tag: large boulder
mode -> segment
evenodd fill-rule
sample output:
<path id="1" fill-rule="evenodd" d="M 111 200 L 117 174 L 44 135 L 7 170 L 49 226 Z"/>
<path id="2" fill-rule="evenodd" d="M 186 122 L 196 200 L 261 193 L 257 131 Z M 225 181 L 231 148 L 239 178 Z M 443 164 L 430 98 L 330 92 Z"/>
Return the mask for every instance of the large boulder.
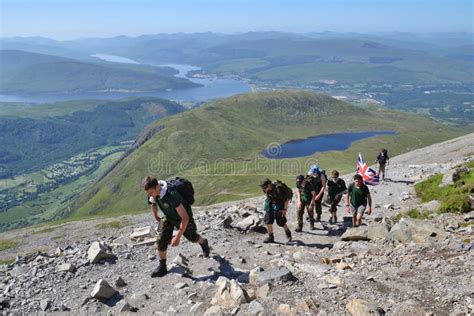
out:
<path id="1" fill-rule="evenodd" d="M 346 308 L 351 315 L 354 316 L 366 316 L 385 315 L 385 314 L 384 310 L 369 302 L 364 300 L 358 299 L 352 299 L 346 306 Z"/>
<path id="2" fill-rule="evenodd" d="M 469 173 L 470 171 L 469 167 L 464 166 L 463 167 L 459 167 L 454 169 L 449 170 L 448 172 L 444 173 L 441 184 L 439 185 L 442 186 L 451 185 L 458 181 L 461 177 L 462 176 Z"/>
<path id="3" fill-rule="evenodd" d="M 406 243 L 413 242 L 421 244 L 427 243 L 433 241 L 438 241 L 443 240 L 447 237 L 447 233 L 443 230 L 433 225 L 431 222 L 408 218 L 402 218 L 398 223 L 393 226 L 389 234 L 389 238 L 394 241 L 402 243 Z"/>
<path id="4" fill-rule="evenodd" d="M 111 251 L 110 247 L 104 242 L 102 241 L 94 241 L 88 250 L 88 258 L 89 262 L 93 264 L 99 262 L 104 259 L 112 258 L 116 257 L 111 253 Z"/>

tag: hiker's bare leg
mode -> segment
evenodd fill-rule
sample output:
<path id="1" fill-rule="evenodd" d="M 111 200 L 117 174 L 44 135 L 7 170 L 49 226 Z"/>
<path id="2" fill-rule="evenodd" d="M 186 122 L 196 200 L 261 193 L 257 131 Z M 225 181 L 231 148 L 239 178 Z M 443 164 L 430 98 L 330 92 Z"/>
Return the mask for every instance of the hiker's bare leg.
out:
<path id="1" fill-rule="evenodd" d="M 363 215 L 359 213 L 357 213 L 356 218 L 356 225 L 359 226 L 361 225 L 362 217 Z"/>
<path id="2" fill-rule="evenodd" d="M 273 234 L 273 225 L 271 224 L 267 224 L 267 228 L 268 234 Z"/>
<path id="3" fill-rule="evenodd" d="M 165 260 L 167 256 L 167 252 L 166 250 L 162 251 L 159 251 L 158 249 L 159 259 L 161 260 Z"/>
<path id="4" fill-rule="evenodd" d="M 357 222 L 356 221 L 357 213 L 355 213 L 352 218 L 352 227 L 356 227 L 357 225 L 356 226 Z"/>

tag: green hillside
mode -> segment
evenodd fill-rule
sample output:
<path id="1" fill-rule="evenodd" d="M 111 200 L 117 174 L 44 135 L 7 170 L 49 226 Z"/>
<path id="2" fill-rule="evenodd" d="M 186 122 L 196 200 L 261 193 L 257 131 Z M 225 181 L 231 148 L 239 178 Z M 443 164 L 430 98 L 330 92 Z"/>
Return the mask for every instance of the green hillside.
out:
<path id="1" fill-rule="evenodd" d="M 90 149 L 104 146 L 117 144 L 122 141 L 133 140 L 143 129 L 147 125 L 157 119 L 183 111 L 184 107 L 174 102 L 162 99 L 148 97 L 115 101 L 72 101 L 38 105 L 11 103 L 0 103 L 0 178 L 16 175 L 38 170 L 48 165 Z"/>
<path id="2" fill-rule="evenodd" d="M 378 108 L 364 109 L 323 95 L 298 91 L 278 92 L 246 94 L 215 101 L 196 109 L 157 121 L 153 125 L 165 127 L 161 131 L 118 165 L 111 173 L 80 196 L 75 203 L 75 218 L 139 212 L 147 208 L 140 183 L 143 176 L 150 174 L 163 178 L 179 175 L 187 177 L 195 184 L 197 204 L 203 204 L 240 199 L 260 194 L 257 184 L 265 176 L 282 179 L 293 185 L 294 176 L 305 171 L 310 163 L 317 162 L 326 170 L 338 169 L 342 172 L 354 171 L 357 154 L 361 152 L 370 162 L 382 146 L 389 148 L 392 155 L 398 154 L 463 134 L 462 130 L 440 124 L 426 117 Z M 260 153 L 270 144 L 281 143 L 300 138 L 343 131 L 364 131 L 369 130 L 397 130 L 397 135 L 377 137 L 355 142 L 352 147 L 343 152 L 330 152 L 294 159 L 272 160 L 264 158 Z"/>
<path id="3" fill-rule="evenodd" d="M 71 59 L 47 55 L 26 52 L 15 50 L 0 50 L 0 68 L 2 72 L 0 79 L 0 93 L 7 93 L 81 92 L 102 91 L 151 91 L 194 87 L 199 86 L 186 79 L 173 77 L 174 72 L 166 68 L 106 63 L 89 63 Z"/>

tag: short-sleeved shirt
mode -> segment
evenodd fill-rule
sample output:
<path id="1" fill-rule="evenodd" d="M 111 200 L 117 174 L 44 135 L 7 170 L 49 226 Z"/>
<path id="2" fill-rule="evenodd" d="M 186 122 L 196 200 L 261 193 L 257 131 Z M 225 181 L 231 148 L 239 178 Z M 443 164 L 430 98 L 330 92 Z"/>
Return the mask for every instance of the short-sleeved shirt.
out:
<path id="1" fill-rule="evenodd" d="M 184 201 L 181 195 L 175 190 L 168 190 L 166 194 L 161 198 L 155 198 L 156 203 L 164 214 L 167 221 L 177 227 L 181 224 L 181 218 L 176 209 L 181 203 L 186 210 L 189 217 L 192 218 L 193 216 L 192 212 L 191 207 L 187 205 Z"/>
<path id="2" fill-rule="evenodd" d="M 367 198 L 370 194 L 370 192 L 368 188 L 365 184 L 362 184 L 361 188 L 356 188 L 355 184 L 351 184 L 348 189 L 348 193 L 350 197 L 350 204 L 356 208 L 362 205 L 366 206 L 367 204 Z"/>
<path id="3" fill-rule="evenodd" d="M 344 180 L 340 178 L 338 178 L 335 183 L 332 179 L 328 180 L 327 184 L 328 188 L 328 195 L 332 198 L 333 198 L 338 194 L 347 190 L 347 188 Z"/>
<path id="4" fill-rule="evenodd" d="M 310 175 L 305 179 L 312 184 L 317 195 L 320 192 L 324 185 L 326 181 L 326 177 L 321 171 L 317 177 L 314 177 Z"/>
<path id="5" fill-rule="evenodd" d="M 305 185 L 303 188 L 301 185 L 297 185 L 297 187 L 300 193 L 301 199 L 301 201 L 305 203 L 311 201 L 312 197 L 312 192 L 316 191 L 311 183 L 312 182 L 306 181 Z"/>
<path id="6" fill-rule="evenodd" d="M 389 159 L 389 158 L 388 154 L 386 154 L 380 153 L 377 157 L 376 159 L 379 164 L 386 164 L 386 163 Z"/>

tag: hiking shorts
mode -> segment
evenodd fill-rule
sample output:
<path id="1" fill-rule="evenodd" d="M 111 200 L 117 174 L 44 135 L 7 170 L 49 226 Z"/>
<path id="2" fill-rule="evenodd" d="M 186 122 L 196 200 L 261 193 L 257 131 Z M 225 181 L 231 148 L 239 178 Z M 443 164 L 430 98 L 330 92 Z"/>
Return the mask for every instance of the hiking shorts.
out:
<path id="1" fill-rule="evenodd" d="M 159 232 L 157 238 L 157 246 L 159 251 L 165 251 L 168 247 L 171 242 L 173 237 L 173 233 L 175 226 L 167 221 L 166 220 L 162 220 L 159 226 Z M 197 227 L 193 219 L 190 220 L 183 235 L 189 241 L 194 243 L 198 241 L 200 237 L 197 231 Z"/>
<path id="2" fill-rule="evenodd" d="M 350 206 L 352 215 L 355 216 L 357 214 L 363 215 L 364 214 L 366 209 L 366 205 L 362 205 L 355 207 L 351 204 Z"/>
<path id="3" fill-rule="evenodd" d="M 287 222 L 287 218 L 284 216 L 282 216 L 282 212 L 271 212 L 267 211 L 265 214 L 264 219 L 265 224 L 269 225 L 274 223 L 276 220 L 277 225 L 281 227 L 283 227 Z"/>

